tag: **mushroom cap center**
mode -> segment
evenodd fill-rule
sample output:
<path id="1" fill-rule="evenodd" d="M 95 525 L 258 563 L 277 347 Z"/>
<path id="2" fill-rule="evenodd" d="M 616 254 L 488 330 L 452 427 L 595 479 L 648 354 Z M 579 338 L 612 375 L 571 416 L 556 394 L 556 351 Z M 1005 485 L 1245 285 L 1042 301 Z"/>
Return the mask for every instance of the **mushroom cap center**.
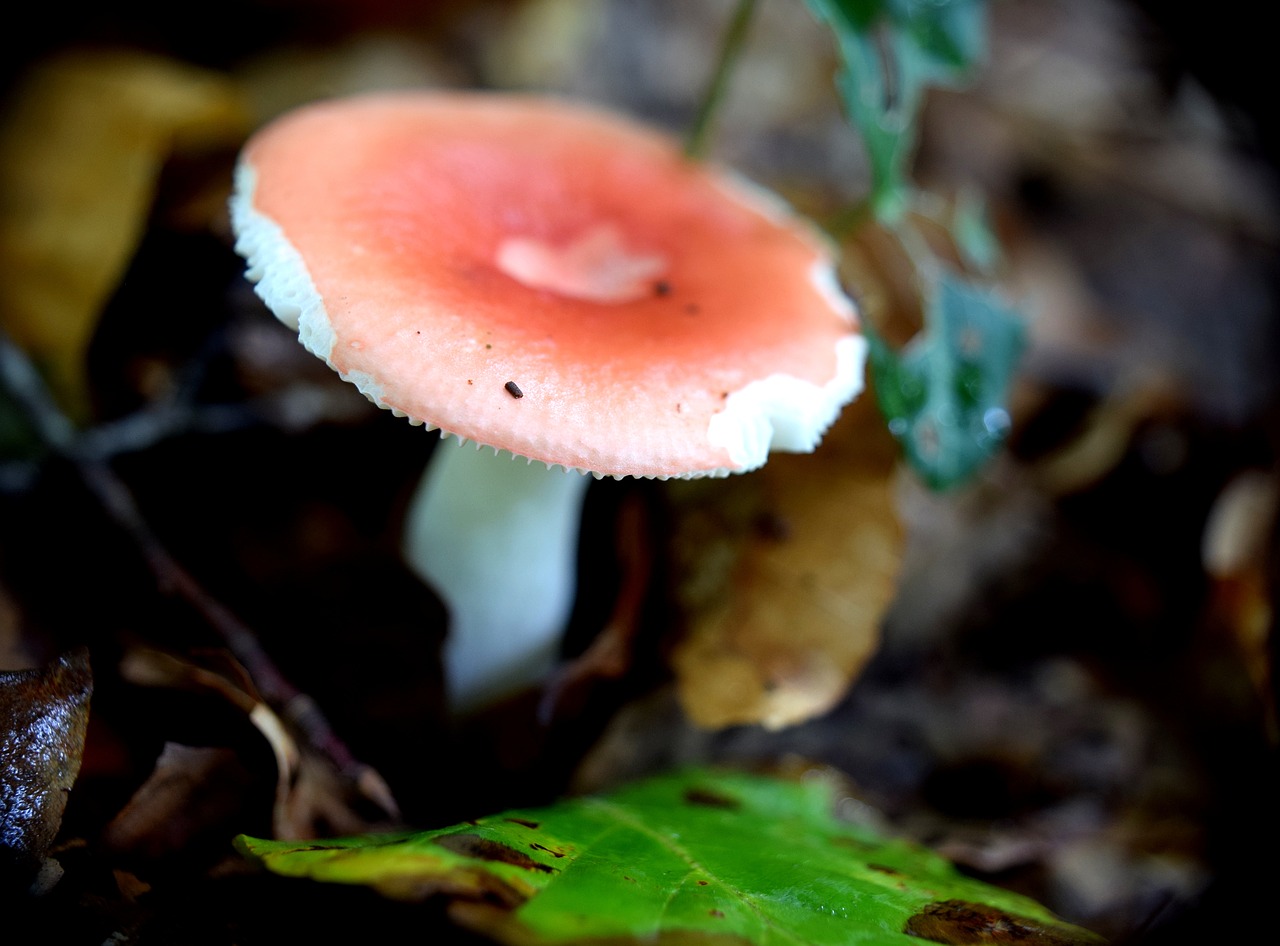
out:
<path id="1" fill-rule="evenodd" d="M 655 282 L 668 271 L 668 262 L 662 255 L 629 250 L 618 225 L 602 223 L 585 230 L 567 243 L 557 244 L 530 237 L 513 237 L 503 240 L 496 252 L 496 265 L 501 271 L 529 288 L 550 291 L 565 297 L 604 304 L 615 304 L 631 302 L 653 294 Z"/>

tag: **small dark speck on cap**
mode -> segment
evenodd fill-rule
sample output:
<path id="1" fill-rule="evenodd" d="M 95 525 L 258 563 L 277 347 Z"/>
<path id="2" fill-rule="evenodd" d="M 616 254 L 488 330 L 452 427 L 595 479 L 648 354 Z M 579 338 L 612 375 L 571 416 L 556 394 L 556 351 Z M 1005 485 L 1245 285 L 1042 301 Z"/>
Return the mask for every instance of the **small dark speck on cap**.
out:
<path id="1" fill-rule="evenodd" d="M 507 381 L 504 386 L 506 391 L 514 398 L 521 398 L 524 396 L 522 391 L 514 381 Z"/>

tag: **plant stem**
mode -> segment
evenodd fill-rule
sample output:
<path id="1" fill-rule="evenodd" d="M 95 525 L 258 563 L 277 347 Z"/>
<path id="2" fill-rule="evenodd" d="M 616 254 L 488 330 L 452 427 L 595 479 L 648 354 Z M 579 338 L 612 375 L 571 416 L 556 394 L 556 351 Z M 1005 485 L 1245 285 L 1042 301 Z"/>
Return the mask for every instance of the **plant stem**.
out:
<path id="1" fill-rule="evenodd" d="M 824 224 L 823 229 L 836 243 L 842 243 L 868 221 L 874 218 L 874 211 L 870 199 L 867 198 L 837 212 Z"/>
<path id="2" fill-rule="evenodd" d="M 756 5 L 756 0 L 740 0 L 723 38 L 717 62 L 710 82 L 703 96 L 699 110 L 690 129 L 685 142 L 685 155 L 691 159 L 700 159 L 704 154 L 712 118 L 722 101 L 729 76 L 742 50 Z"/>

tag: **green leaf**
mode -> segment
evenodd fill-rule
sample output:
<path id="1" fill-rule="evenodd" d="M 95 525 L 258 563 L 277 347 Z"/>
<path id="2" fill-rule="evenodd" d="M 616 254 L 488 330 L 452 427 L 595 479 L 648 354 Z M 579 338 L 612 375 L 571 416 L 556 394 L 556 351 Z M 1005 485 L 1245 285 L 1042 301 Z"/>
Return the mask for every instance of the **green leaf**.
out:
<path id="1" fill-rule="evenodd" d="M 962 191 L 958 196 L 950 224 L 950 234 L 965 263 L 973 270 L 986 275 L 992 274 L 999 263 L 1002 253 L 999 241 L 991 227 L 985 203 L 980 196 L 972 191 Z"/>
<path id="2" fill-rule="evenodd" d="M 884 340 L 868 329 L 871 370 L 881 411 L 889 421 L 889 429 L 902 445 L 907 460 L 929 487 L 940 490 L 959 485 L 973 475 L 1001 446 L 1011 424 L 1006 405 L 1008 389 L 1025 340 L 1022 317 L 988 289 L 976 286 L 947 272 L 940 279 L 928 308 L 925 330 L 900 352 L 894 352 Z"/>
<path id="3" fill-rule="evenodd" d="M 806 0 L 815 17 L 833 29 L 842 64 L 836 82 L 848 117 L 864 141 L 872 171 L 871 204 L 879 220 L 892 221 L 900 217 L 910 203 L 904 168 L 914 144 L 916 119 L 925 85 L 956 84 L 983 53 L 984 0 Z"/>
<path id="4" fill-rule="evenodd" d="M 959 943 L 958 934 L 1002 930 L 1008 942 L 1065 944 L 1100 942 L 1092 934 L 1064 924 L 1031 900 L 963 877 L 937 855 L 906 842 L 883 839 L 834 817 L 835 794 L 829 782 L 820 779 L 795 781 L 694 769 L 638 783 L 609 795 L 573 799 L 541 809 L 514 811 L 435 831 L 305 843 L 238 838 L 238 847 L 276 873 L 332 882 L 369 884 L 393 896 L 418 898 L 443 892 L 468 906 L 454 914 L 479 932 L 511 944 L 661 942 L 778 945 L 787 944 L 910 944 L 924 938 Z"/>

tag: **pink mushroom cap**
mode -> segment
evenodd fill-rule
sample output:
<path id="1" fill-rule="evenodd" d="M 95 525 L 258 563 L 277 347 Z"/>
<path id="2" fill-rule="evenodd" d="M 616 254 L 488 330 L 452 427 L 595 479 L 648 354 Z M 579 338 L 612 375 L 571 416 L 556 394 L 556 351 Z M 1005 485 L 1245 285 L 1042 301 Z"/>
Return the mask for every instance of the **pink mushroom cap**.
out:
<path id="1" fill-rule="evenodd" d="M 840 410 L 861 389 L 864 349 L 852 303 L 838 290 L 831 249 L 818 232 L 771 195 L 728 173 L 687 159 L 668 136 L 598 110 L 549 99 L 476 93 L 413 93 L 371 95 L 316 104 L 286 115 L 258 132 L 243 150 L 232 205 L 238 243 L 258 292 L 281 320 L 299 330 L 302 342 L 376 403 L 414 421 L 534 460 L 602 475 L 657 477 L 720 475 L 761 466 L 770 449 L 812 450 Z"/>

